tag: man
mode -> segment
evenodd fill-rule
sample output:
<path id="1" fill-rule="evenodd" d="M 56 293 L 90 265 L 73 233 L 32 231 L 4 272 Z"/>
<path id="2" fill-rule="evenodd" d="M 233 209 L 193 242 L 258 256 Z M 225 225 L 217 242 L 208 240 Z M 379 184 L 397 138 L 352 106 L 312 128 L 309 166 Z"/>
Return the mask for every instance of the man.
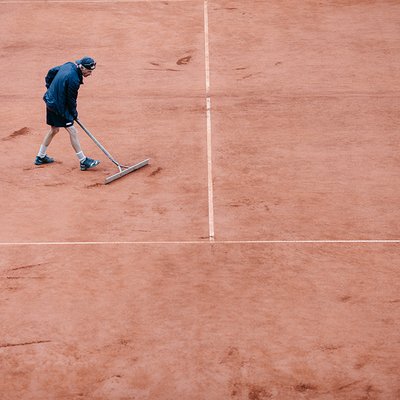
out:
<path id="1" fill-rule="evenodd" d="M 96 67 L 96 63 L 94 59 L 90 57 L 85 57 L 74 62 L 68 62 L 60 66 L 56 66 L 48 71 L 45 81 L 47 90 L 43 98 L 46 104 L 47 120 L 47 124 L 50 125 L 50 130 L 44 139 L 34 163 L 38 165 L 48 164 L 54 162 L 54 159 L 46 155 L 47 149 L 55 135 L 59 132 L 59 128 L 62 127 L 68 131 L 72 145 L 80 162 L 80 169 L 83 171 L 98 165 L 100 161 L 91 159 L 85 156 L 81 148 L 77 130 L 74 125 L 74 121 L 78 117 L 77 104 L 78 91 L 81 84 L 83 84 L 83 77 L 89 77 Z"/>

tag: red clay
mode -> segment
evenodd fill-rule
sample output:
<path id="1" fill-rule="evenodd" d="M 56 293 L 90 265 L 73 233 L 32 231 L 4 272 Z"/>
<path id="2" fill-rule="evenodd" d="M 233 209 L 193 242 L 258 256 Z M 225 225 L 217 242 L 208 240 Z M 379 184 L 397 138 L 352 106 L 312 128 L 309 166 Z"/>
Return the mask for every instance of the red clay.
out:
<path id="1" fill-rule="evenodd" d="M 1 357 L 2 391 L 4 399 L 221 399 L 350 399 L 396 399 L 398 395 L 398 357 L 399 281 L 393 280 L 398 273 L 399 255 L 397 245 L 234 245 L 179 245 L 51 246 L 47 249 L 32 246 L 1 249 Z"/>
<path id="2" fill-rule="evenodd" d="M 399 239 L 399 115 L 396 106 L 399 94 L 398 3 L 391 1 L 272 1 L 209 1 L 213 171 L 216 243 L 209 242 L 205 94 L 203 1 L 66 2 L 0 3 L 0 34 L 2 41 L 0 107 L 2 156 L 0 234 L 0 396 L 2 400 L 92 399 L 97 400 L 169 399 L 214 400 L 316 399 L 321 400 L 373 399 L 394 400 L 400 398 L 399 371 L 399 243 L 244 243 L 248 240 Z M 117 170 L 82 132 L 84 152 L 103 161 L 96 170 L 81 172 L 66 133 L 60 132 L 48 152 L 57 162 L 42 168 L 32 164 L 46 129 L 43 100 L 44 77 L 49 67 L 87 55 L 97 59 L 98 67 L 79 92 L 79 117 L 120 162 L 131 164 L 149 156 L 152 164 L 105 187 L 103 179 Z"/>

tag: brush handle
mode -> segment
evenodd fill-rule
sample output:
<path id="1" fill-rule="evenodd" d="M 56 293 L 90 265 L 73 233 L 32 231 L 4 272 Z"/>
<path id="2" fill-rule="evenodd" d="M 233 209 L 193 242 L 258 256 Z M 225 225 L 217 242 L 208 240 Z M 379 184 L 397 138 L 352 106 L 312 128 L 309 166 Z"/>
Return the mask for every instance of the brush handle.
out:
<path id="1" fill-rule="evenodd" d="M 101 144 L 88 129 L 84 126 L 82 122 L 77 118 L 76 121 L 78 124 L 84 131 L 95 143 L 103 152 L 113 163 L 119 167 L 121 166 Z"/>

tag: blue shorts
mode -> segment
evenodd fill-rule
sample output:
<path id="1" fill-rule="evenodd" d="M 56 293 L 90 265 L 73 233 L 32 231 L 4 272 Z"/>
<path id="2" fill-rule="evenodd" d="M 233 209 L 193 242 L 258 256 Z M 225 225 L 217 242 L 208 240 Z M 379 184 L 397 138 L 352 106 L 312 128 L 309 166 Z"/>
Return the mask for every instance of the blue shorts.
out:
<path id="1" fill-rule="evenodd" d="M 51 126 L 58 127 L 68 127 L 72 126 L 74 122 L 68 121 L 63 117 L 48 108 L 46 108 L 46 123 Z"/>

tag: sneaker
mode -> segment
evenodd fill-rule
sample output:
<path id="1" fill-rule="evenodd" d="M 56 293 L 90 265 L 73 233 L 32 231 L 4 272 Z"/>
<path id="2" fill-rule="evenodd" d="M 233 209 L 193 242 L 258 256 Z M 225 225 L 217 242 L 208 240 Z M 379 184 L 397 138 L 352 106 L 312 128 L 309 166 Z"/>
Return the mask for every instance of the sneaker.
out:
<path id="1" fill-rule="evenodd" d="M 82 162 L 80 162 L 80 168 L 83 172 L 84 171 L 91 168 L 96 167 L 100 162 L 100 161 L 92 159 L 88 157 L 86 157 L 86 159 Z"/>
<path id="2" fill-rule="evenodd" d="M 54 159 L 46 155 L 43 157 L 36 156 L 36 158 L 34 164 L 36 165 L 40 165 L 52 163 L 54 162 Z"/>

